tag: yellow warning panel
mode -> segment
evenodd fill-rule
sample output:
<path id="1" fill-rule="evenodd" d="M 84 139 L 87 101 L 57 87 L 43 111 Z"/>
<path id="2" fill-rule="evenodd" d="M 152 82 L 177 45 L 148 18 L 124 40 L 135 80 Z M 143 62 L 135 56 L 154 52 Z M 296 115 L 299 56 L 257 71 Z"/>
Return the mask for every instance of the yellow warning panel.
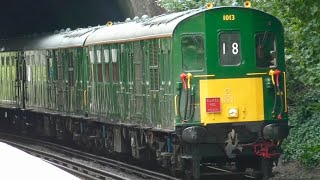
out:
<path id="1" fill-rule="evenodd" d="M 263 88 L 263 83 L 262 78 L 238 78 L 236 79 L 222 79 L 200 80 L 200 102 L 201 122 L 205 124 L 218 123 L 244 122 L 255 121 L 260 121 L 264 120 L 264 111 Z"/>

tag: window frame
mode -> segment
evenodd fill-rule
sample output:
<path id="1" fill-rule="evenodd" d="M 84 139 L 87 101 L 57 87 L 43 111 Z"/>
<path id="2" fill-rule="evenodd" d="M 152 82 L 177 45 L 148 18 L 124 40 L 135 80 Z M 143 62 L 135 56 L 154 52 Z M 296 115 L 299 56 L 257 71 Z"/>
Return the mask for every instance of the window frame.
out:
<path id="1" fill-rule="evenodd" d="M 182 68 L 184 72 L 204 72 L 206 67 L 206 42 L 205 35 L 204 33 L 200 33 L 199 31 L 199 33 L 195 32 L 196 33 L 187 33 L 181 34 L 180 44 L 181 48 L 180 51 L 181 49 L 181 58 Z M 202 69 L 198 69 L 188 70 L 184 68 L 184 58 L 183 47 L 183 43 L 182 45 L 183 38 L 190 36 L 188 37 L 193 36 L 199 36 L 203 38 L 203 54 Z"/>
<path id="2" fill-rule="evenodd" d="M 255 52 L 254 50 L 255 58 L 255 67 L 258 69 L 263 69 L 276 68 L 278 66 L 278 62 L 277 47 L 277 33 L 273 32 L 274 31 L 257 31 L 256 33 L 255 31 L 254 38 L 254 45 L 255 49 L 254 47 Z M 275 65 L 272 65 L 263 67 L 259 67 L 257 61 L 258 63 L 257 54 L 257 44 L 256 46 L 257 40 L 257 36 L 262 34 L 262 35 L 266 32 L 269 34 L 272 34 L 273 36 L 273 47 L 276 54 L 275 57 Z M 270 53 L 271 57 L 273 56 Z M 270 63 L 272 61 L 271 59 Z"/>
<path id="3" fill-rule="evenodd" d="M 218 57 L 220 66 L 225 67 L 239 67 L 244 61 L 243 62 L 242 51 L 242 46 L 241 35 L 241 31 L 239 30 L 222 30 L 224 31 L 219 31 L 217 39 L 218 41 L 218 46 L 217 44 L 218 50 Z M 239 35 L 239 41 L 238 48 L 240 55 L 239 54 L 239 59 L 240 61 L 236 64 L 228 65 L 230 64 L 225 65 L 227 64 L 222 64 L 221 55 L 221 49 L 220 45 L 221 41 L 221 35 L 223 34 L 235 34 Z"/>
<path id="4" fill-rule="evenodd" d="M 103 77 L 104 75 L 104 82 L 106 83 L 110 83 L 111 80 L 110 75 L 110 51 L 109 46 L 102 46 L 101 50 L 102 54 L 102 58 L 104 70 Z"/>
<path id="5" fill-rule="evenodd" d="M 112 80 L 111 78 L 110 81 L 111 83 L 111 79 L 113 84 L 118 83 L 120 82 L 119 69 L 119 59 L 117 58 L 120 58 L 120 50 L 119 46 L 112 45 L 114 46 L 110 46 L 111 58 L 110 57 L 111 62 L 110 60 L 110 64 L 112 67 Z"/>

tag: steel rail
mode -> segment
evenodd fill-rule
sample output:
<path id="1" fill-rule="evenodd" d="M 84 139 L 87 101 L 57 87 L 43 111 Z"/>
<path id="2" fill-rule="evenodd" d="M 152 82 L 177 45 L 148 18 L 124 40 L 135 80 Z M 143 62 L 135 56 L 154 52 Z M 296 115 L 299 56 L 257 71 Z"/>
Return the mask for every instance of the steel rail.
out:
<path id="1" fill-rule="evenodd" d="M 39 143 L 50 149 L 54 149 L 56 151 L 76 157 L 80 157 L 80 158 L 98 163 L 105 166 L 109 166 L 126 172 L 132 173 L 145 178 L 145 179 L 164 180 L 179 180 L 179 178 L 177 178 L 164 174 L 145 169 L 132 165 L 123 162 L 108 158 L 88 153 L 60 145 L 53 143 L 42 141 L 37 139 L 33 139 L 16 135 L 8 134 L 4 133 L 0 133 L 0 135 L 11 136 L 11 137 L 23 139 L 29 141 L 33 143 Z"/>
<path id="2" fill-rule="evenodd" d="M 235 172 L 228 170 L 224 169 L 211 166 L 206 166 L 206 167 L 220 172 L 216 172 L 203 174 L 204 176 L 209 175 L 242 175 L 247 179 L 256 179 L 256 178 L 252 176 L 247 174 L 248 173 L 242 172 Z"/>
<path id="3" fill-rule="evenodd" d="M 129 179 L 110 172 L 105 171 L 85 165 L 79 162 L 73 161 L 67 158 L 62 157 L 48 152 L 46 152 L 32 148 L 25 146 L 27 145 L 22 145 L 17 143 L 6 140 L 0 140 L 2 142 L 6 143 L 24 151 L 28 152 L 28 153 L 36 156 L 46 160 L 47 161 L 53 162 L 55 164 L 60 164 L 60 166 L 64 166 L 64 169 L 66 169 L 70 171 L 78 171 L 77 174 L 81 176 L 84 176 L 84 174 L 88 174 L 85 176 L 91 179 L 108 179 L 112 178 L 118 180 L 129 180 Z"/>
<path id="4" fill-rule="evenodd" d="M 53 143 L 42 141 L 43 140 L 34 139 L 17 135 L 9 134 L 0 132 L 0 136 L 3 135 L 8 136 L 12 138 L 19 138 L 25 141 L 36 144 L 40 144 L 45 147 L 59 152 L 65 155 L 70 155 L 74 157 L 78 157 L 84 160 L 92 161 L 100 164 L 104 166 L 108 166 L 114 168 L 118 170 L 123 171 L 130 173 L 135 174 L 144 178 L 144 179 L 165 180 L 178 180 L 180 179 L 164 174 L 144 169 L 133 165 L 127 164 L 123 162 L 108 158 L 88 153 L 71 148 L 63 146 Z M 229 170 L 219 168 L 211 166 L 205 166 L 208 168 L 213 169 L 221 172 L 213 172 L 205 173 L 201 174 L 202 177 L 211 176 L 215 176 L 213 175 L 219 176 L 223 175 L 227 176 L 234 175 L 244 175 L 248 179 L 255 179 L 254 177 L 246 174 L 242 172 L 233 172 Z M 66 170 L 73 174 L 81 173 L 77 175 L 86 178 L 86 174 L 79 171 L 76 169 L 85 169 L 80 166 L 78 167 L 74 166 L 74 168 L 62 168 L 66 166 L 64 166 L 59 163 L 56 163 L 51 161 L 49 162 L 53 164 Z M 99 176 L 99 178 L 95 177 L 95 179 L 101 179 Z M 55 157 L 56 155 L 51 154 Z"/>

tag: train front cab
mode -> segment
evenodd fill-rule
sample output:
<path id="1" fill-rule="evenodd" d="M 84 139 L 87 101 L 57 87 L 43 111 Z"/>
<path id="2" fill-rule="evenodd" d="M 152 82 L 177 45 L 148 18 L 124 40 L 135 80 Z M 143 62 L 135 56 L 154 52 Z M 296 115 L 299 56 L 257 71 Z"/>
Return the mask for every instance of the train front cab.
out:
<path id="1" fill-rule="evenodd" d="M 257 10 L 246 8 L 230 8 L 226 7 L 209 10 L 189 18 L 190 21 L 184 21 L 175 29 L 176 36 L 175 43 L 181 42 L 182 55 L 178 58 L 182 58 L 182 73 L 180 74 L 181 82 L 178 86 L 176 109 L 176 130 L 185 144 L 184 153 L 192 155 L 193 161 L 192 175 L 196 178 L 200 176 L 200 168 L 195 165 L 199 162 L 212 162 L 216 163 L 229 162 L 235 162 L 239 171 L 248 168 L 253 168 L 259 171 L 266 177 L 271 175 L 273 163 L 277 161 L 280 155 L 280 147 L 282 140 L 288 136 L 286 89 L 286 79 L 283 40 L 283 29 L 281 23 L 272 16 Z M 182 96 L 191 96 L 188 100 Z"/>

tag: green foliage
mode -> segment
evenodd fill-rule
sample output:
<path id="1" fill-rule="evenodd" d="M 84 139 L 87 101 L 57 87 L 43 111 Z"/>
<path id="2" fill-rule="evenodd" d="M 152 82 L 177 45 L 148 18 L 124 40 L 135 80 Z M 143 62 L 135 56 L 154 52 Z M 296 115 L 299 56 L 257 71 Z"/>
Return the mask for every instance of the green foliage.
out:
<path id="1" fill-rule="evenodd" d="M 191 0 L 158 0 L 157 3 L 160 7 L 162 7 L 168 11 L 170 12 L 175 11 L 181 11 L 193 8 L 199 8 L 203 6 L 204 6 L 207 1 L 205 0 L 195 0 L 197 1 Z"/>
<path id="2" fill-rule="evenodd" d="M 290 104 L 290 125 L 294 127 L 291 128 L 289 137 L 286 140 L 283 145 L 285 156 L 290 159 L 294 159 L 310 166 L 314 166 L 320 163 L 320 75 L 320 23 L 319 19 L 320 15 L 320 1 L 316 0 L 309 0 L 305 1 L 297 0 L 260 0 L 252 5 L 262 10 L 271 13 L 280 19 L 284 25 L 285 30 L 286 48 L 286 61 L 289 78 L 288 79 L 288 96 Z"/>
<path id="3" fill-rule="evenodd" d="M 229 5 L 231 6 L 238 5 L 244 2 L 243 0 L 156 0 L 157 4 L 165 9 L 170 12 L 174 12 L 181 11 L 185 10 L 198 8 L 205 7 L 206 3 L 214 3 L 214 5 L 219 6 L 225 6 Z"/>
<path id="4" fill-rule="evenodd" d="M 285 28 L 286 40 L 287 65 L 294 81 L 304 84 L 306 86 L 312 86 L 318 88 L 320 88 L 320 67 L 320 28 L 320 23 L 319 19 L 320 15 L 320 1 L 316 0 L 306 0 L 308 1 L 294 0 L 289 1 L 283 0 L 260 0 L 257 6 L 262 9 L 273 14 L 282 20 Z"/>
<path id="5" fill-rule="evenodd" d="M 295 159 L 310 166 L 315 166 L 319 164 L 320 156 L 320 137 L 319 139 L 320 133 L 320 113 L 315 113 L 310 117 L 304 120 L 306 121 L 306 122 L 299 124 L 301 125 L 295 126 L 292 130 L 291 128 L 290 134 L 283 146 L 286 157 L 291 159 Z"/>

